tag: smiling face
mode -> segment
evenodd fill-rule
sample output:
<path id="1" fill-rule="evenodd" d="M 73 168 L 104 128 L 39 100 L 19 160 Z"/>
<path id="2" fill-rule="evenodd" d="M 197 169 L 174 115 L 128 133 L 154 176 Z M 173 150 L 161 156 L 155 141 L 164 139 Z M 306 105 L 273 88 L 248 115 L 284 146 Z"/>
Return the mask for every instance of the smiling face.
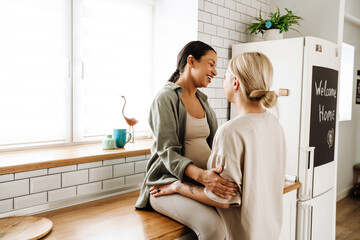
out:
<path id="1" fill-rule="evenodd" d="M 217 75 L 216 69 L 215 68 L 217 64 L 217 56 L 215 52 L 211 50 L 208 50 L 206 54 L 202 56 L 200 60 L 198 61 L 192 57 L 191 58 L 190 60 L 193 61 L 192 75 L 194 80 L 194 85 L 199 88 L 200 87 L 207 87 L 209 83 L 211 83 L 213 77 Z"/>

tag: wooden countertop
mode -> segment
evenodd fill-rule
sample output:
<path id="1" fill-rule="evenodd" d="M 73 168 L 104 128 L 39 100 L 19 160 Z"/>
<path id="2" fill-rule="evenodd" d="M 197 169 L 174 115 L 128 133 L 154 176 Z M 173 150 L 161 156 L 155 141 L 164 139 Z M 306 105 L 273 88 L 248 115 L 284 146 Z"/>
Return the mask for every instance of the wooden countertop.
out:
<path id="1" fill-rule="evenodd" d="M 72 239 L 74 240 L 91 239 L 173 239 L 178 238 L 192 231 L 185 226 L 171 219 L 152 210 L 135 210 L 134 205 L 139 195 L 139 191 L 135 191 L 116 196 L 68 207 L 39 214 L 37 216 L 49 218 L 53 221 L 54 226 L 52 231 L 42 239 Z M 284 193 L 297 189 L 301 184 L 297 182 L 295 183 L 286 181 L 284 191 Z"/>
<path id="2" fill-rule="evenodd" d="M 178 238 L 191 231 L 189 228 L 171 219 L 152 210 L 135 210 L 134 205 L 139 195 L 139 191 L 127 193 L 103 199 L 64 208 L 39 214 L 37 216 L 49 218 L 53 223 L 53 230 L 46 236 L 42 239 L 70 239 L 74 240 L 93 239 L 154 239 L 159 240 L 174 239 Z"/>
<path id="3" fill-rule="evenodd" d="M 142 139 L 137 141 L 134 143 L 129 143 L 125 145 L 125 148 L 119 148 L 111 150 L 103 150 L 101 143 L 90 144 L 70 146 L 45 148 L 41 149 L 26 150 L 6 152 L 0 153 L 0 175 L 4 174 L 20 172 L 69 165 L 106 160 L 150 154 L 150 150 L 153 139 Z"/>

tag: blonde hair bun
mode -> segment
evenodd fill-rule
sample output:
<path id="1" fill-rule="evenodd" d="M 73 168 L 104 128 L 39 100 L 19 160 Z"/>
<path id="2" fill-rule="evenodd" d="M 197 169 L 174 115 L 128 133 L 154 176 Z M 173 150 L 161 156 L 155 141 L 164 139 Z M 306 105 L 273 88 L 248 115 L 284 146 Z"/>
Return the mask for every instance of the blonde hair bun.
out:
<path id="1" fill-rule="evenodd" d="M 262 103 L 264 107 L 268 108 L 272 108 L 277 102 L 278 95 L 273 91 L 268 91 L 261 100 L 261 104 Z"/>
<path id="2" fill-rule="evenodd" d="M 269 90 L 272 84 L 273 68 L 271 63 L 267 56 L 262 53 L 258 52 L 247 52 L 238 55 L 229 61 L 229 65 L 228 69 L 230 73 L 234 76 L 239 79 L 240 86 L 240 90 L 247 99 L 251 101 L 260 101 L 262 105 L 266 108 L 270 108 L 276 105 L 278 95 L 273 91 Z"/>
<path id="3" fill-rule="evenodd" d="M 274 91 L 262 90 L 253 90 L 249 95 L 249 99 L 252 101 L 261 101 L 262 105 L 267 108 L 271 108 L 272 107 L 276 104 L 278 96 Z"/>

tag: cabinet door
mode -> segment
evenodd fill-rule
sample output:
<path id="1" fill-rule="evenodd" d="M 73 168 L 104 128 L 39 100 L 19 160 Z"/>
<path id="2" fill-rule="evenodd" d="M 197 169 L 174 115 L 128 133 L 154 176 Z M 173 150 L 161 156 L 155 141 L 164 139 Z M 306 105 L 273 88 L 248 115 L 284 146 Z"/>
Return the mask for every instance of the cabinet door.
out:
<path id="1" fill-rule="evenodd" d="M 312 217 L 312 238 L 310 239 L 316 240 L 327 239 L 332 240 L 330 239 L 335 239 L 334 235 L 335 223 L 335 214 L 334 189 L 331 190 L 313 199 L 313 205 L 312 203 L 313 208 Z"/>
<path id="2" fill-rule="evenodd" d="M 305 201 L 298 201 L 298 210 L 297 235 L 297 239 L 302 240 L 324 240 L 322 239 L 331 240 L 335 240 L 335 203 L 335 198 L 334 189 L 332 189 L 327 192 L 315 198 Z"/>
<path id="3" fill-rule="evenodd" d="M 283 195 L 283 224 L 279 240 L 295 240 L 295 236 L 296 232 L 295 233 L 296 221 L 296 195 L 297 191 L 293 189 L 293 191 L 287 193 Z"/>

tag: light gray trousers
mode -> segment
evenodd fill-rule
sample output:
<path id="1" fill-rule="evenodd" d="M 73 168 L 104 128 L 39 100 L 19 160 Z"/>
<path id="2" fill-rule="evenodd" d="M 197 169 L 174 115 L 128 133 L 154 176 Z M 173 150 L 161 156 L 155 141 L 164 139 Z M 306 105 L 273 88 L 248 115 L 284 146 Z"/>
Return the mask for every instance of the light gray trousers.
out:
<path id="1" fill-rule="evenodd" d="M 221 240 L 225 239 L 225 232 L 223 223 L 220 217 L 214 208 L 191 199 L 179 194 L 174 194 L 170 195 L 161 196 L 156 198 L 150 195 L 150 204 L 154 210 L 175 220 L 179 222 L 193 230 L 197 236 L 199 240 Z"/>

